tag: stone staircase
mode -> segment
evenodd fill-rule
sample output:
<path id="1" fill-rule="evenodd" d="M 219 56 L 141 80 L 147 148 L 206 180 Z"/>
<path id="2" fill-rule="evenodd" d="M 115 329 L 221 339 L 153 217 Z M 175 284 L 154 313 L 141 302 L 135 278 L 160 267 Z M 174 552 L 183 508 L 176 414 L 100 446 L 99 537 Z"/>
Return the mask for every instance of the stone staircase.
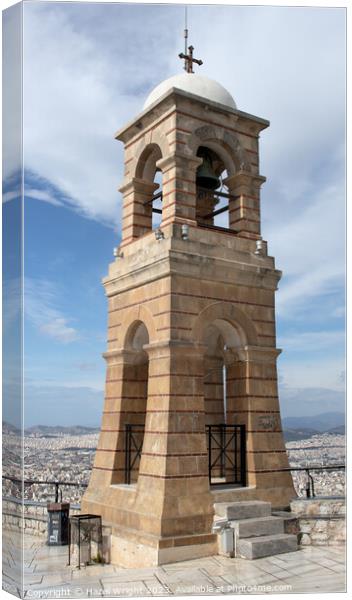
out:
<path id="1" fill-rule="evenodd" d="M 255 559 L 298 550 L 296 535 L 285 533 L 284 528 L 284 518 L 277 516 L 272 516 L 271 503 L 261 501 L 244 501 L 231 503 L 215 503 L 215 511 L 214 530 L 220 531 L 225 528 L 227 536 L 232 539 L 232 532 L 228 531 L 229 526 L 233 531 L 233 551 L 229 553 L 236 557 L 248 559 Z"/>

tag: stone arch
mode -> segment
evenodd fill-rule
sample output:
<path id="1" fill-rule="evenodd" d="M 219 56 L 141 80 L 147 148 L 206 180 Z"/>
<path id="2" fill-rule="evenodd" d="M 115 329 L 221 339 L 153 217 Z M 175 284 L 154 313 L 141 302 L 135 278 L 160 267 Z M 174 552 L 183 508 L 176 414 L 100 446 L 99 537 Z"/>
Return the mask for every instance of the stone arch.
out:
<path id="1" fill-rule="evenodd" d="M 127 315 L 122 326 L 121 337 L 123 350 L 134 350 L 133 345 L 133 338 L 136 333 L 138 328 L 142 325 L 145 327 L 149 338 L 147 343 L 154 343 L 157 339 L 157 334 L 156 327 L 153 315 L 147 307 L 142 305 L 131 308 Z"/>
<path id="2" fill-rule="evenodd" d="M 152 143 L 144 147 L 142 151 L 136 160 L 135 171 L 135 177 L 138 179 L 150 182 L 153 182 L 156 170 L 156 163 L 162 156 L 162 152 L 158 144 Z"/>
<path id="3" fill-rule="evenodd" d="M 149 181 L 153 181 L 155 173 L 155 165 L 156 161 L 166 157 L 170 153 L 170 148 L 168 143 L 166 137 L 161 137 L 159 133 L 154 131 L 150 137 L 149 137 L 147 142 L 145 138 L 142 139 L 136 148 L 134 160 L 131 169 L 132 176 L 141 179 Z"/>
<path id="4" fill-rule="evenodd" d="M 131 350 L 137 353 L 143 351 L 143 347 L 149 343 L 149 334 L 147 329 L 143 321 L 134 321 L 130 326 L 126 334 L 126 339 L 125 343 L 126 349 Z"/>
<path id="5" fill-rule="evenodd" d="M 210 125 L 205 125 L 194 130 L 188 141 L 188 145 L 193 155 L 196 155 L 199 146 L 204 146 L 208 147 L 218 154 L 224 163 L 230 177 L 240 170 L 250 171 L 250 160 L 238 137 L 230 133 L 223 128 Z"/>
<path id="6" fill-rule="evenodd" d="M 204 343 L 206 331 L 210 326 L 215 325 L 221 333 L 225 343 L 230 348 L 236 348 L 247 345 L 258 345 L 257 333 L 254 325 L 243 311 L 233 304 L 222 302 L 217 302 L 202 310 L 196 319 L 192 331 L 192 336 L 194 341 L 200 343 Z"/>

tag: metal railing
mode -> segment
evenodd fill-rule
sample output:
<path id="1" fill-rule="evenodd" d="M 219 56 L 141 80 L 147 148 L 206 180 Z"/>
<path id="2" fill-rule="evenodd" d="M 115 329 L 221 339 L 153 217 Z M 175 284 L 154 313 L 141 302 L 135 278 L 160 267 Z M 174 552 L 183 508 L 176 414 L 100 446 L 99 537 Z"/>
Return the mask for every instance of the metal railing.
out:
<path id="1" fill-rule="evenodd" d="M 290 467 L 282 470 L 281 472 L 305 472 L 307 476 L 307 482 L 305 490 L 307 499 L 316 497 L 315 489 L 315 485 L 312 472 L 332 471 L 339 471 L 347 469 L 344 464 L 337 464 L 335 465 L 322 465 L 299 467 Z M 87 488 L 89 484 L 85 483 L 68 481 L 47 481 L 30 479 L 30 481 L 3 475 L 1 479 L 25 486 L 36 485 L 49 485 L 53 486 L 53 495 L 56 503 L 61 496 L 62 500 L 62 492 L 61 488 L 66 487 Z M 126 483 L 130 483 L 132 470 L 137 467 L 137 462 L 141 456 L 142 446 L 139 441 L 135 446 L 130 439 L 128 443 L 128 452 L 126 455 L 125 467 L 129 469 L 129 476 L 126 470 Z M 218 448 L 218 452 L 216 465 L 219 469 L 219 476 L 224 477 L 225 470 L 226 466 L 225 462 L 226 442 L 222 450 Z M 241 443 L 242 451 L 241 468 L 239 472 L 237 464 L 237 473 L 240 473 L 239 480 L 224 483 L 236 483 L 245 486 L 245 474 L 246 470 L 245 463 L 245 452 Z M 209 468 L 209 482 L 211 483 L 211 473 L 216 466 L 212 464 Z M 139 432 L 141 432 L 141 426 L 139 426 Z M 208 427 L 208 437 L 209 435 L 209 425 Z M 245 426 L 236 426 L 240 428 Z M 210 426 L 213 428 L 217 426 Z"/>
<path id="2" fill-rule="evenodd" d="M 305 490 L 306 494 L 306 498 L 312 498 L 316 497 L 315 490 L 315 486 L 313 477 L 311 474 L 312 471 L 334 471 L 345 470 L 345 465 L 340 465 L 326 465 L 325 466 L 321 465 L 301 467 L 291 467 L 281 470 L 287 472 L 300 472 L 304 471 L 307 476 L 307 482 Z"/>
<path id="3" fill-rule="evenodd" d="M 224 485 L 235 485 L 246 486 L 246 430 L 245 425 L 234 425 L 219 424 L 215 425 L 206 425 L 208 453 L 208 469 L 209 481 L 211 485 L 221 484 Z"/>
<path id="4" fill-rule="evenodd" d="M 129 485 L 137 478 L 142 451 L 144 436 L 144 426 L 136 424 L 135 425 L 127 424 L 125 426 L 125 483 Z"/>
<path id="5" fill-rule="evenodd" d="M 245 425 L 232 425 L 218 424 L 206 426 L 208 450 L 208 469 L 209 481 L 211 485 L 221 484 L 226 485 L 234 484 L 246 486 L 246 436 Z M 124 480 L 127 485 L 134 483 L 137 479 L 140 460 L 142 455 L 142 450 L 144 434 L 144 429 L 143 425 L 135 424 L 125 424 L 125 476 Z"/>
<path id="6" fill-rule="evenodd" d="M 24 486 L 37 485 L 48 485 L 53 486 L 54 490 L 53 491 L 54 501 L 57 502 L 62 499 L 62 487 L 69 487 L 84 488 L 88 487 L 88 484 L 79 482 L 55 481 L 47 481 L 30 479 L 26 480 L 3 475 L 1 479 L 11 481 L 12 483 L 19 484 Z"/>

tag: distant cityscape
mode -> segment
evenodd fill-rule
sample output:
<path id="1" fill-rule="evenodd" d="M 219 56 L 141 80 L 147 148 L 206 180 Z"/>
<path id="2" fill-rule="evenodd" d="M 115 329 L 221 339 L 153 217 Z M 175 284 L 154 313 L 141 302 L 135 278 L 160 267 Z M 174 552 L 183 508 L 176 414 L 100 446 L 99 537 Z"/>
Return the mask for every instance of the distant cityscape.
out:
<path id="1" fill-rule="evenodd" d="M 67 428 L 38 426 L 26 431 L 23 440 L 24 464 L 24 480 L 75 482 L 82 487 L 60 486 L 60 499 L 74 503 L 79 503 L 85 487 L 88 483 L 98 440 L 99 430 L 80 427 Z M 309 435 L 307 430 L 294 432 L 291 428 L 289 437 L 302 435 L 302 439 L 293 439 L 285 442 L 291 468 L 339 465 L 345 464 L 345 437 L 344 433 L 320 432 Z M 3 476 L 22 478 L 19 459 L 21 450 L 21 438 L 13 427 L 3 424 Z M 338 471 L 317 471 L 313 473 L 316 495 L 345 495 L 345 470 Z M 54 486 L 47 484 L 33 484 L 24 486 L 25 499 L 41 502 L 53 501 Z M 304 471 L 293 471 L 293 480 L 298 495 L 304 496 L 308 477 Z M 20 484 L 5 479 L 3 489 L 4 496 L 19 496 Z"/>

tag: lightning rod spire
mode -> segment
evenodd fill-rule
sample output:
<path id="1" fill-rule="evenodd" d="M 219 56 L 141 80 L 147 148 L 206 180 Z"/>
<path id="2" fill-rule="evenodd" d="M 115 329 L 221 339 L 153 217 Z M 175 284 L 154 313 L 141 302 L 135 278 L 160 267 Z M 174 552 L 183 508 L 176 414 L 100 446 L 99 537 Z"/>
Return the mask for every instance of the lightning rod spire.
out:
<path id="1" fill-rule="evenodd" d="M 179 53 L 179 58 L 184 59 L 184 70 L 188 73 L 194 73 L 193 68 L 193 63 L 197 63 L 200 67 L 203 63 L 203 61 L 198 59 L 193 58 L 193 52 L 194 48 L 192 45 L 187 47 L 188 43 L 188 29 L 187 16 L 188 18 L 187 6 L 185 6 L 185 24 L 184 33 L 185 45 L 185 49 L 184 53 Z M 189 51 L 187 54 L 187 49 Z"/>

